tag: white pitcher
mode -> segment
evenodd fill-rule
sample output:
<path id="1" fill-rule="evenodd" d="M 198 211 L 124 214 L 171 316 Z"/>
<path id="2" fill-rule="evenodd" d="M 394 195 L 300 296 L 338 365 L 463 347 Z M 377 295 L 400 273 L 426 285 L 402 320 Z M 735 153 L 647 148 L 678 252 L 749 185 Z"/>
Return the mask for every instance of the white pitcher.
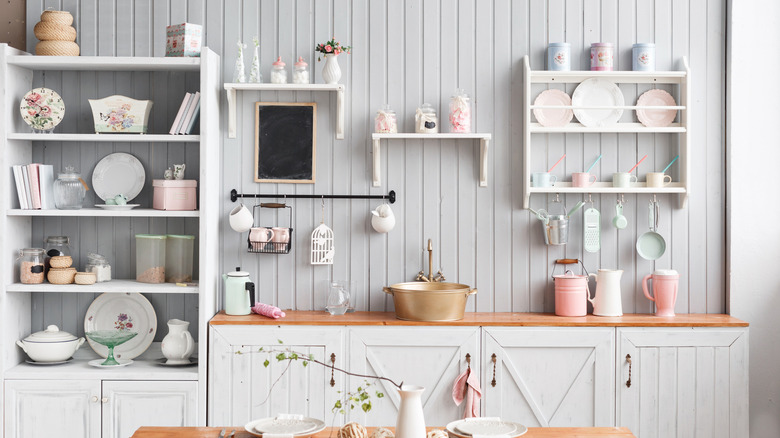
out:
<path id="1" fill-rule="evenodd" d="M 168 321 L 169 333 L 163 338 L 161 347 L 164 357 L 168 359 L 166 364 L 171 365 L 190 364 L 189 358 L 194 351 L 194 341 L 188 330 L 189 322 L 176 319 L 172 319 Z"/>
<path id="2" fill-rule="evenodd" d="M 593 305 L 593 315 L 602 316 L 623 316 L 622 307 L 620 281 L 624 270 L 599 269 L 597 274 L 591 273 L 590 276 L 595 278 L 597 284 L 594 298 L 587 298 Z"/>

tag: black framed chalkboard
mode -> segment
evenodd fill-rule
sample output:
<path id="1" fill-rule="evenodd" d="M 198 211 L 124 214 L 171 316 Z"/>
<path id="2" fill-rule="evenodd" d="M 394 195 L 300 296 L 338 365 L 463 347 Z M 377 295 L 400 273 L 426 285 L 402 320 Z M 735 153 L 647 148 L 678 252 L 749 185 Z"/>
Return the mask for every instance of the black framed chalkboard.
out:
<path id="1" fill-rule="evenodd" d="M 256 102 L 255 149 L 255 182 L 290 183 L 314 183 L 316 166 L 316 102 L 298 103 Z"/>

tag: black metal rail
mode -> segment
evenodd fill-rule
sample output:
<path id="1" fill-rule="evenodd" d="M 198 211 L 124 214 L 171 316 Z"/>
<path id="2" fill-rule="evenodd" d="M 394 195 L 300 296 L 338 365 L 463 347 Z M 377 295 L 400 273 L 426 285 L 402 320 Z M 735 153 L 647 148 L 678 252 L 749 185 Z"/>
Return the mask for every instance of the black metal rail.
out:
<path id="1" fill-rule="evenodd" d="M 339 195 L 291 194 L 264 194 L 238 193 L 236 189 L 232 189 L 230 193 L 230 198 L 232 202 L 236 202 L 238 198 L 269 198 L 306 199 L 387 199 L 391 204 L 396 202 L 396 193 L 392 190 L 386 195 Z"/>

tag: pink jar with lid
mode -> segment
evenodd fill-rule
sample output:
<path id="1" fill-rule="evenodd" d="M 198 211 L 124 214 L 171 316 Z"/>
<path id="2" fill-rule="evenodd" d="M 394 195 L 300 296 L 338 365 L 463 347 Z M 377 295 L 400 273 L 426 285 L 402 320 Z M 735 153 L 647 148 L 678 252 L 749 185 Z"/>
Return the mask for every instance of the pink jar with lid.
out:
<path id="1" fill-rule="evenodd" d="M 614 63 L 614 44 L 610 43 L 591 43 L 591 71 L 612 71 Z"/>
<path id="2" fill-rule="evenodd" d="M 560 316 L 587 316 L 587 297 L 589 296 L 588 285 L 588 277 L 583 275 L 575 275 L 570 271 L 566 271 L 564 275 L 554 275 L 555 297 L 555 315 Z"/>

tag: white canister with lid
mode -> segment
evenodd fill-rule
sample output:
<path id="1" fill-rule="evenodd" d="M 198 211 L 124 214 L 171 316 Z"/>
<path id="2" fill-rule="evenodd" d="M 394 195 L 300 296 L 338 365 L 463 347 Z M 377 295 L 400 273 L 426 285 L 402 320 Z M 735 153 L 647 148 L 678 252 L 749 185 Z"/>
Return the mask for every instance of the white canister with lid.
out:
<path id="1" fill-rule="evenodd" d="M 638 43 L 633 45 L 632 54 L 632 67 L 633 71 L 655 71 L 655 43 Z"/>
<path id="2" fill-rule="evenodd" d="M 299 56 L 298 61 L 294 65 L 294 69 L 292 82 L 295 84 L 310 84 L 310 75 L 308 69 L 308 63 L 305 62 L 303 58 Z"/>
<path id="3" fill-rule="evenodd" d="M 270 82 L 273 84 L 287 84 L 287 72 L 285 69 L 286 64 L 282 61 L 280 55 L 275 63 L 272 64 L 272 69 L 270 75 Z"/>

